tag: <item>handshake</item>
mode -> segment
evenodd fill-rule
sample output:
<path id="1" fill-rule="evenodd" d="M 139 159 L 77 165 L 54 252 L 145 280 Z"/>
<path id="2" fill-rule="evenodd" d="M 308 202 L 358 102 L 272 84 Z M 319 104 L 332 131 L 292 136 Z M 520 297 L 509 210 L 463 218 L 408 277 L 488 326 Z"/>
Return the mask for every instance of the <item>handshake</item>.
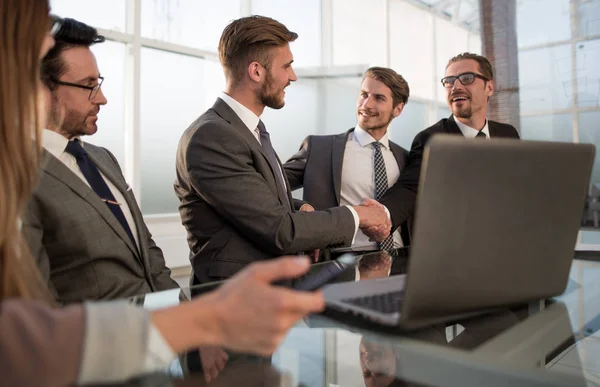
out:
<path id="1" fill-rule="evenodd" d="M 391 229 L 391 222 L 384 208 L 380 203 L 373 199 L 364 199 L 359 206 L 353 206 L 353 208 L 357 213 L 359 217 L 359 226 L 363 233 L 369 237 L 371 241 L 375 241 L 380 242 L 389 236 Z"/>

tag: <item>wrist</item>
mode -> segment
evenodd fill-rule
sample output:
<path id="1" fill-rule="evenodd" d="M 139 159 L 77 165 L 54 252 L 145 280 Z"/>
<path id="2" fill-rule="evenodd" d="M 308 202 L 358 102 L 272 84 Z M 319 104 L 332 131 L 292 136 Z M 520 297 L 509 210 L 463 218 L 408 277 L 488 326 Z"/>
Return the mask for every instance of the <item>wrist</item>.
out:
<path id="1" fill-rule="evenodd" d="M 217 314 L 213 305 L 200 299 L 184 303 L 176 307 L 153 311 L 151 315 L 152 322 L 175 353 L 182 353 L 188 350 L 194 349 L 200 346 L 207 346 L 220 345 L 222 341 L 217 322 Z"/>
<path id="2" fill-rule="evenodd" d="M 364 216 L 363 211 L 365 207 L 358 205 L 360 206 L 351 206 L 351 207 L 355 212 L 356 215 L 358 219 L 358 225 L 359 227 L 363 227 L 365 226 L 364 221 Z"/>
<path id="3" fill-rule="evenodd" d="M 314 207 L 311 205 L 307 203 L 305 203 L 300 207 L 299 211 L 307 212 L 311 212 L 315 211 Z"/>

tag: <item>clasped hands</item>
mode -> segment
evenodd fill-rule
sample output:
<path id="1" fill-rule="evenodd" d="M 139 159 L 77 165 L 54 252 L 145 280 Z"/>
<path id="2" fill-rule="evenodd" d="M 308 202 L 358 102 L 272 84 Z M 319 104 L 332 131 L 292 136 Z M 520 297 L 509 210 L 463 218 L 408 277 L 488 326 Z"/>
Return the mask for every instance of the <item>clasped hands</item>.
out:
<path id="1" fill-rule="evenodd" d="M 375 241 L 380 242 L 387 238 L 390 234 L 392 225 L 389 217 L 383 205 L 373 199 L 364 199 L 359 206 L 353 206 L 359 217 L 359 226 L 363 233 L 369 237 L 371 241 Z"/>

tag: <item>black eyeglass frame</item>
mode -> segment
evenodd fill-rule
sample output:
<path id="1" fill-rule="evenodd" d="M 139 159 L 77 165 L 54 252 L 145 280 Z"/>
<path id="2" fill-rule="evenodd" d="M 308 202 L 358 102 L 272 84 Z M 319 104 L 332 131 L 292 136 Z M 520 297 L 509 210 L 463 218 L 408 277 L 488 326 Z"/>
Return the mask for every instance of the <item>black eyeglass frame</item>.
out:
<path id="1" fill-rule="evenodd" d="M 461 84 L 465 86 L 473 83 L 477 77 L 487 82 L 491 80 L 490 79 L 480 74 L 472 72 L 465 72 L 455 76 L 448 76 L 441 79 L 441 84 L 442 82 L 443 87 L 448 88 L 453 86 L 457 79 L 458 79 Z M 463 79 L 465 75 L 470 76 L 474 76 L 470 82 L 465 82 Z"/>
<path id="2" fill-rule="evenodd" d="M 96 96 L 102 85 L 105 77 L 99 76 L 98 79 L 99 80 L 98 84 L 97 84 L 93 86 L 89 86 L 68 82 L 62 81 L 54 79 L 51 79 L 52 82 L 56 84 L 66 86 L 79 88 L 89 90 L 90 92 L 89 97 L 88 95 L 88 100 L 93 100 Z"/>

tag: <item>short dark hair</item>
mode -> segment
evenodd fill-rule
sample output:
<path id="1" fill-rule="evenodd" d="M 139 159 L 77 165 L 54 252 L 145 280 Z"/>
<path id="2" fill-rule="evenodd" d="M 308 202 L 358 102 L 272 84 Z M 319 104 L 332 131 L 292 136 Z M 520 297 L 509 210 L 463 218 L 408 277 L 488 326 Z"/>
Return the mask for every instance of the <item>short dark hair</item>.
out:
<path id="1" fill-rule="evenodd" d="M 409 98 L 410 90 L 407 81 L 399 74 L 395 71 L 389 68 L 379 67 L 371 67 L 365 71 L 363 78 L 369 77 L 385 84 L 392 91 L 393 103 L 394 107 L 401 103 L 406 104 Z"/>
<path id="2" fill-rule="evenodd" d="M 493 69 L 491 64 L 489 60 L 485 57 L 480 55 L 468 52 L 464 52 L 450 59 L 446 67 L 446 70 L 452 63 L 464 60 L 475 60 L 478 64 L 480 73 L 482 75 L 490 80 L 494 79 Z"/>
<path id="3" fill-rule="evenodd" d="M 78 47 L 89 47 L 95 44 L 105 42 L 105 37 L 99 34 L 95 28 L 71 18 L 65 18 L 61 27 L 55 36 L 55 45 L 42 60 L 41 69 L 41 78 L 45 85 L 52 90 L 55 86 L 54 81 L 58 80 L 67 70 L 67 66 L 64 62 L 61 57 L 62 52 L 71 48 Z"/>
<path id="4" fill-rule="evenodd" d="M 289 30 L 285 25 L 269 17 L 254 15 L 232 21 L 224 30 L 219 41 L 218 51 L 220 60 L 227 78 L 231 78 L 235 83 L 242 80 L 249 64 L 256 61 L 269 70 L 273 56 L 273 48 L 280 47 L 297 39 L 298 34 Z"/>

